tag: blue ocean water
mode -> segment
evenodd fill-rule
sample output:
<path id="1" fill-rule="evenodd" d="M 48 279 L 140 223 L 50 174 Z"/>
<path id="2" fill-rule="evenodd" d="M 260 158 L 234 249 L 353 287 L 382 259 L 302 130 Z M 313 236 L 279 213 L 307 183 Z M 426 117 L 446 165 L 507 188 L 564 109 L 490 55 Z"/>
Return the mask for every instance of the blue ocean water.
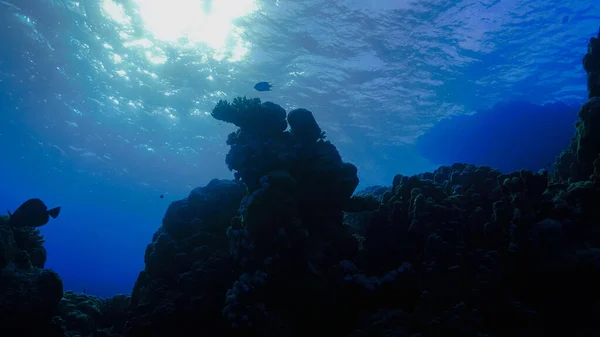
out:
<path id="1" fill-rule="evenodd" d="M 390 185 L 395 173 L 410 174 L 433 170 L 437 165 L 463 161 L 500 166 L 505 170 L 520 167 L 535 169 L 544 167 L 569 142 L 577 110 L 586 97 L 585 76 L 580 61 L 589 37 L 596 34 L 600 20 L 600 6 L 591 1 L 253 1 L 134 0 L 130 1 L 4 1 L 0 2 L 0 152 L 0 206 L 13 210 L 30 197 L 41 197 L 49 207 L 62 206 L 60 217 L 42 228 L 48 252 L 47 267 L 56 270 L 64 280 L 65 288 L 104 296 L 131 291 L 139 271 L 143 269 L 143 253 L 170 202 L 186 196 L 192 188 L 205 184 L 213 178 L 232 178 L 225 164 L 226 137 L 234 128 L 214 120 L 209 113 L 218 100 L 244 95 L 273 101 L 288 109 L 299 107 L 310 109 L 346 161 L 357 165 L 362 188 L 373 184 Z M 273 83 L 273 91 L 257 92 L 252 88 L 259 80 Z M 530 151 L 548 148 L 533 159 Z M 533 147 L 521 146 L 532 138 Z"/>

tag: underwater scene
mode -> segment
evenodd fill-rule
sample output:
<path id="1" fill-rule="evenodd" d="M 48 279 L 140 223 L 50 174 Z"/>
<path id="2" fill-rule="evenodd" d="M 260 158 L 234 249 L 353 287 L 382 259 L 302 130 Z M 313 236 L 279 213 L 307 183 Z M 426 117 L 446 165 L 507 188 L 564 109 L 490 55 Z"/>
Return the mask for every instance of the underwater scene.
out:
<path id="1" fill-rule="evenodd" d="M 599 337 L 600 303 L 600 2 L 589 0 L 87 0 L 0 0 L 0 297 L 0 337 L 194 337 L 198 336 L 335 337 Z"/>

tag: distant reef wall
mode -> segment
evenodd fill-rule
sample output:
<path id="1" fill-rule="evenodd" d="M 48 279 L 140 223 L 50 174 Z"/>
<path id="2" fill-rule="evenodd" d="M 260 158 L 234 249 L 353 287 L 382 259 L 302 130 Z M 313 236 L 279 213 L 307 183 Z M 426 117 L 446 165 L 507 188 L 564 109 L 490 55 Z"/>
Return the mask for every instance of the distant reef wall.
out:
<path id="1" fill-rule="evenodd" d="M 541 105 L 520 101 L 499 103 L 489 110 L 483 110 L 471 115 L 462 115 L 443 120 L 418 139 L 417 146 L 422 156 L 435 164 L 448 164 L 458 162 L 466 162 L 478 165 L 488 165 L 506 173 L 522 169 L 537 170 L 548 167 L 559 153 L 569 144 L 575 130 L 575 123 L 578 119 L 577 114 L 579 106 L 556 103 Z"/>

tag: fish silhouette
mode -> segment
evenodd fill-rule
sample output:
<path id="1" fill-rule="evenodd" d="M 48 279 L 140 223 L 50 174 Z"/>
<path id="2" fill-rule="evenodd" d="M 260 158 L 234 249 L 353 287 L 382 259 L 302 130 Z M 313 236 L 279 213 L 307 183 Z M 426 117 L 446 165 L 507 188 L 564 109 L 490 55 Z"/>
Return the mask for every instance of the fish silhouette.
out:
<path id="1" fill-rule="evenodd" d="M 270 91 L 272 86 L 272 85 L 267 82 L 257 82 L 259 83 L 255 84 L 254 89 L 258 91 Z"/>
<path id="2" fill-rule="evenodd" d="M 48 223 L 50 217 L 55 218 L 60 214 L 61 207 L 56 207 L 49 210 L 45 204 L 40 199 L 34 198 L 26 201 L 20 206 L 16 210 L 13 214 L 8 210 L 9 217 L 9 225 L 16 227 L 40 227 Z"/>

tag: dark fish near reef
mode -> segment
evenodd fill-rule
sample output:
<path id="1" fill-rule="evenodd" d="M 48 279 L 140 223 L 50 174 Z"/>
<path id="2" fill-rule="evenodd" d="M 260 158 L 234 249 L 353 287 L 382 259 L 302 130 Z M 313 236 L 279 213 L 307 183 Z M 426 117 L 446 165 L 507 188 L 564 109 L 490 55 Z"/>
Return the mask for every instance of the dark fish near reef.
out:
<path id="1" fill-rule="evenodd" d="M 20 206 L 16 210 L 13 214 L 8 210 L 9 217 L 9 225 L 16 227 L 39 227 L 48 223 L 50 217 L 55 218 L 60 214 L 61 207 L 56 207 L 49 210 L 45 204 L 40 199 L 34 198 L 26 201 Z"/>
<path id="2" fill-rule="evenodd" d="M 255 90 L 260 91 L 270 91 L 272 85 L 267 82 L 258 82 L 254 87 Z"/>

